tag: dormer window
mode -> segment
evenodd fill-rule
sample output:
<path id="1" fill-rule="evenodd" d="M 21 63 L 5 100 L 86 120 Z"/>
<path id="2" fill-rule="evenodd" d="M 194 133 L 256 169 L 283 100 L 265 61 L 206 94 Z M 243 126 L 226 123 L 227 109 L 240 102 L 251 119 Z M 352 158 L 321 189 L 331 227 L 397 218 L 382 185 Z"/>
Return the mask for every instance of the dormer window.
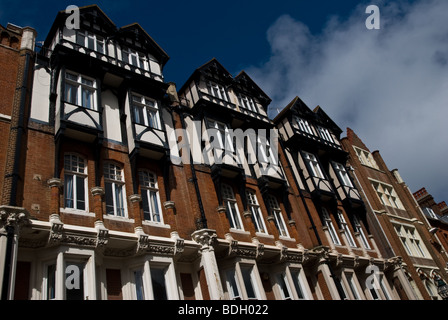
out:
<path id="1" fill-rule="evenodd" d="M 143 54 L 134 50 L 130 49 L 126 47 L 122 47 L 122 61 L 126 63 L 141 69 L 148 70 L 149 70 L 148 61 L 147 57 Z"/>
<path id="2" fill-rule="evenodd" d="M 238 97 L 238 99 L 240 107 L 250 110 L 250 111 L 258 113 L 258 112 L 257 108 L 253 99 L 242 94 L 241 93 Z"/>
<path id="3" fill-rule="evenodd" d="M 296 121 L 300 129 L 300 130 L 304 132 L 312 135 L 313 133 L 313 132 L 307 120 L 301 119 L 303 118 L 296 117 Z"/>
<path id="4" fill-rule="evenodd" d="M 334 143 L 333 139 L 330 132 L 327 128 L 324 128 L 319 126 L 318 129 L 319 134 L 321 138 L 329 142 Z"/>
<path id="5" fill-rule="evenodd" d="M 217 84 L 213 82 L 209 81 L 207 84 L 207 86 L 209 94 L 216 98 L 226 101 L 228 101 L 227 95 L 225 89 L 222 85 Z"/>
<path id="6" fill-rule="evenodd" d="M 89 32 L 83 31 L 77 31 L 76 36 L 76 43 L 79 45 L 94 51 L 104 54 L 105 50 L 105 43 L 104 38 L 98 35 Z"/>

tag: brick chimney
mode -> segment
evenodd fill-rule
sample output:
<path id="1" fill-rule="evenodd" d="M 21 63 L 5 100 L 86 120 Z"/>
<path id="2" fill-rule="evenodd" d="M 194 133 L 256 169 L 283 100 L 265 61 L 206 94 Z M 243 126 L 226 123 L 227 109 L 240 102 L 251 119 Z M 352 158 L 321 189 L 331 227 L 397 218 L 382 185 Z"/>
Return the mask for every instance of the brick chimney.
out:
<path id="1" fill-rule="evenodd" d="M 439 203 L 438 206 L 440 210 L 440 213 L 443 215 L 448 215 L 448 206 L 444 200 L 443 202 Z"/>
<path id="2" fill-rule="evenodd" d="M 425 197 L 429 195 L 426 189 L 427 188 L 421 188 L 421 189 L 414 193 L 413 194 L 414 198 L 418 201 L 422 200 Z"/>

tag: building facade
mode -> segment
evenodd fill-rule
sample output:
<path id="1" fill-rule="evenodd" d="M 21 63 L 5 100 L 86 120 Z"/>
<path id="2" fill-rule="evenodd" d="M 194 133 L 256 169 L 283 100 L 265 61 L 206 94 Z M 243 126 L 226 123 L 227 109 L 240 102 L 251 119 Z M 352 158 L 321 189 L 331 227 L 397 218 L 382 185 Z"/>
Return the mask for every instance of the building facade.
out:
<path id="1" fill-rule="evenodd" d="M 395 269 L 392 281 L 396 283 L 397 292 L 401 300 L 428 299 L 441 299 L 437 292 L 437 277 L 446 278 L 446 253 L 436 249 L 433 245 L 434 237 L 430 231 L 431 227 L 414 197 L 396 169 L 390 171 L 378 151 L 371 152 L 354 131 L 348 128 L 347 135 L 342 141 L 344 148 L 349 154 L 349 163 L 353 177 L 362 194 L 368 213 L 372 220 L 376 220 L 374 232 L 383 235 L 387 243 L 383 243 L 384 257 L 397 260 L 397 265 Z"/>
<path id="2" fill-rule="evenodd" d="M 0 144 L 2 199 L 0 211 L 0 272 L 2 299 L 35 300 L 385 300 L 433 298 L 421 276 L 438 274 L 446 280 L 441 260 L 446 253 L 431 247 L 422 212 L 413 207 L 409 197 L 400 195 L 401 211 L 390 211 L 389 206 L 382 206 L 365 183 L 370 178 L 375 185 L 390 185 L 404 193 L 406 186 L 391 180 L 393 176 L 382 163 L 376 176 L 355 161 L 358 149 L 369 151 L 352 132 L 341 140 L 342 131 L 319 106 L 312 110 L 297 96 L 274 120 L 268 118 L 269 96 L 243 71 L 233 77 L 217 59 L 212 59 L 196 69 L 182 86 L 164 80 L 163 69 L 170 57 L 138 23 L 117 27 L 97 5 L 80 8 L 79 27 L 75 28 L 66 23 L 70 15 L 64 11 L 59 12 L 41 48 L 34 48 L 35 34 L 33 29 L 13 26 L 1 27 L 0 63 L 11 70 L 1 74 L 0 128 L 6 138 Z M 399 241 L 399 233 L 390 232 L 395 225 L 409 229 L 409 224 L 417 231 L 424 257 L 409 255 Z"/>

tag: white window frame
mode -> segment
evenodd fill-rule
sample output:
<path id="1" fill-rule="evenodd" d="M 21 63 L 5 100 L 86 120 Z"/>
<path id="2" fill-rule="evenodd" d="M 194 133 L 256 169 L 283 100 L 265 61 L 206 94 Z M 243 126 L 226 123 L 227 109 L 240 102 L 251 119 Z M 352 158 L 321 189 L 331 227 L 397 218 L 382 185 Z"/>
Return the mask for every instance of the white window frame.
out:
<path id="1" fill-rule="evenodd" d="M 379 170 L 379 168 L 371 153 L 368 151 L 355 146 L 353 146 L 354 149 L 361 163 L 362 164 L 375 169 Z"/>
<path id="2" fill-rule="evenodd" d="M 387 184 L 383 182 L 375 180 L 369 178 L 370 181 L 372 186 L 383 205 L 392 207 L 398 209 L 404 210 L 402 203 L 392 185 Z"/>
<path id="3" fill-rule="evenodd" d="M 207 86 L 209 94 L 214 97 L 224 101 L 228 102 L 228 98 L 226 90 L 222 85 L 216 83 L 211 81 L 207 81 Z"/>
<path id="4" fill-rule="evenodd" d="M 360 221 L 356 215 L 354 215 L 353 218 L 355 232 L 358 232 L 361 238 L 361 241 L 364 248 L 370 250 L 371 248 L 367 238 L 365 234 L 362 226 L 360 222 Z"/>
<path id="5" fill-rule="evenodd" d="M 341 242 L 338 236 L 332 220 L 326 208 L 324 207 L 322 207 L 322 214 L 325 226 L 328 228 L 328 231 L 330 235 L 330 237 L 332 241 L 335 245 L 341 245 Z"/>
<path id="6" fill-rule="evenodd" d="M 101 54 L 105 54 L 105 41 L 104 37 L 98 35 L 87 31 L 77 30 L 76 33 L 76 43 L 86 48 L 97 52 Z M 82 37 L 83 39 L 80 38 Z"/>
<path id="7" fill-rule="evenodd" d="M 328 129 L 320 126 L 318 126 L 318 130 L 319 134 L 322 139 L 332 143 L 334 143 L 334 141 L 330 132 Z"/>
<path id="8" fill-rule="evenodd" d="M 430 218 L 438 220 L 438 216 L 435 213 L 432 208 L 428 207 L 424 207 L 423 209 L 422 207 L 423 212 L 426 212 L 430 217 Z"/>
<path id="9" fill-rule="evenodd" d="M 263 217 L 257 197 L 254 191 L 250 190 L 246 190 L 247 203 L 250 211 L 251 212 L 252 220 L 254 224 L 256 232 L 260 233 L 267 234 L 267 230 Z"/>
<path id="10" fill-rule="evenodd" d="M 346 285 L 348 285 L 350 296 L 350 300 L 363 300 L 363 296 L 361 295 L 361 291 L 359 290 L 357 278 L 354 272 L 348 271 L 344 272 L 343 271 L 344 278 L 343 283 L 345 280 Z"/>
<path id="11" fill-rule="evenodd" d="M 270 194 L 271 195 L 267 195 L 267 200 L 269 204 L 269 207 L 271 211 L 271 215 L 274 217 L 274 221 L 280 236 L 286 237 L 289 238 L 289 233 L 285 222 L 283 216 L 282 211 L 276 197 Z"/>
<path id="12" fill-rule="evenodd" d="M 243 94 L 239 94 L 238 96 L 239 106 L 243 108 L 253 112 L 258 113 L 258 109 L 254 100 L 254 99 Z"/>
<path id="13" fill-rule="evenodd" d="M 113 162 L 104 162 L 104 173 L 105 191 L 107 194 L 107 183 L 111 184 L 112 195 L 113 203 L 113 213 L 107 212 L 107 201 L 106 204 L 106 214 L 112 216 L 126 218 L 128 217 L 126 197 L 126 191 L 124 177 L 124 172 L 123 168 L 119 165 Z M 116 199 L 118 187 L 121 189 L 121 199 L 123 208 L 118 208 L 118 203 L 120 199 Z M 120 214 L 119 209 L 123 210 Z M 106 171 L 107 167 L 110 170 Z"/>
<path id="14" fill-rule="evenodd" d="M 417 230 L 413 226 L 402 224 L 395 223 L 394 228 L 402 243 L 408 255 L 415 257 L 421 257 L 426 258 L 430 256 Z"/>
<path id="15" fill-rule="evenodd" d="M 144 220 L 159 224 L 163 224 L 163 217 L 160 198 L 157 178 L 156 174 L 148 170 L 144 169 L 140 169 L 138 172 L 142 196 L 142 205 L 145 209 L 145 202 L 148 210 L 148 216 L 146 215 L 144 209 Z M 146 196 L 146 201 L 144 201 L 144 193 Z"/>
<path id="16" fill-rule="evenodd" d="M 350 187 L 348 188 L 353 188 L 353 184 L 352 183 L 349 175 L 346 169 L 342 164 L 335 162 L 333 162 L 335 170 L 341 181 L 343 186 Z"/>
<path id="17" fill-rule="evenodd" d="M 97 100 L 97 84 L 95 79 L 88 77 L 78 73 L 67 70 L 66 69 L 64 78 L 65 84 L 64 101 L 67 103 L 88 109 L 98 111 Z M 86 99 L 85 92 L 89 92 L 91 99 Z M 74 98 L 72 93 L 70 90 L 70 97 L 68 89 L 70 86 L 75 94 Z M 86 102 L 90 100 L 90 105 Z"/>
<path id="18" fill-rule="evenodd" d="M 76 154 L 72 153 L 65 153 L 64 156 L 64 208 L 68 209 L 77 210 L 84 212 L 88 212 L 89 210 L 88 183 L 87 164 L 86 160 L 82 157 Z M 82 178 L 83 180 L 84 209 L 78 208 L 79 195 L 78 192 L 78 177 Z M 74 203 L 71 207 L 67 207 L 67 194 L 68 190 L 67 185 L 67 176 L 72 176 L 72 191 L 73 199 L 70 200 Z M 67 163 L 67 157 L 69 157 L 69 163 Z"/>
<path id="19" fill-rule="evenodd" d="M 319 162 L 314 154 L 307 152 L 303 151 L 304 156 L 304 160 L 308 163 L 309 167 L 311 170 L 310 174 L 314 177 L 322 179 L 326 179 L 320 166 Z"/>
<path id="20" fill-rule="evenodd" d="M 296 293 L 298 301 L 299 300 L 312 300 L 312 296 L 310 292 L 309 291 L 309 286 L 307 282 L 306 277 L 304 273 L 303 268 L 299 267 L 290 267 L 289 270 L 293 284 L 294 289 Z M 300 293 L 297 291 L 300 290 Z"/>
<path id="21" fill-rule="evenodd" d="M 142 125 L 160 130 L 161 130 L 161 126 L 160 115 L 157 101 L 148 97 L 135 93 L 131 93 L 131 101 L 132 109 L 134 116 L 134 120 L 136 124 Z M 136 109 L 139 108 L 139 111 Z M 142 119 L 139 118 L 142 117 Z"/>
<path id="22" fill-rule="evenodd" d="M 221 190 L 222 198 L 223 202 L 226 207 L 227 216 L 229 220 L 231 230 L 232 229 L 240 230 L 244 231 L 244 229 L 237 203 L 232 187 L 228 184 L 222 183 L 221 186 Z"/>
<path id="23" fill-rule="evenodd" d="M 234 152 L 234 148 L 233 144 L 232 137 L 230 134 L 228 126 L 224 123 L 219 121 L 208 119 L 207 121 L 209 129 L 210 128 L 216 130 L 217 134 L 213 134 L 210 136 L 212 136 L 218 140 L 218 144 L 217 146 L 215 142 L 212 142 L 212 143 L 214 147 L 218 147 L 222 150 L 226 150 L 231 152 L 233 153 Z"/>
<path id="24" fill-rule="evenodd" d="M 349 245 L 354 248 L 358 247 L 357 246 L 355 241 L 350 230 L 348 223 L 347 223 L 343 214 L 339 209 L 337 213 L 339 221 L 341 224 L 342 228 L 345 232 L 346 237 Z"/>
<path id="25" fill-rule="evenodd" d="M 230 300 L 261 300 L 266 298 L 262 294 L 261 288 L 261 284 L 259 280 L 256 264 L 249 263 L 237 261 L 233 267 L 225 269 L 223 273 L 225 280 L 227 292 Z M 248 292 L 247 283 L 250 282 L 255 297 L 249 297 Z M 247 269 L 248 273 L 244 273 Z M 250 276 L 247 280 L 246 276 Z M 235 289 L 237 290 L 235 295 Z"/>
<path id="26" fill-rule="evenodd" d="M 314 135 L 313 131 L 307 120 L 304 119 L 299 117 L 295 117 L 295 119 L 300 130 L 311 135 Z"/>
<path id="27" fill-rule="evenodd" d="M 288 278 L 286 272 L 280 272 L 282 273 L 278 273 L 275 275 L 278 288 L 278 290 L 280 293 L 282 300 L 293 300 L 294 298 Z M 283 281 L 284 287 L 282 284 Z"/>
<path id="28" fill-rule="evenodd" d="M 261 162 L 263 163 L 267 163 L 275 166 L 279 163 L 277 163 L 278 155 L 278 150 L 276 151 L 277 153 L 277 158 L 275 157 L 272 149 L 270 145 L 269 141 L 265 136 L 263 139 L 265 143 L 265 146 L 262 142 L 262 140 L 259 135 L 257 138 L 258 147 L 259 153 L 258 151 L 258 156 L 262 155 L 261 156 Z"/>
<path id="29" fill-rule="evenodd" d="M 123 46 L 122 48 L 121 46 L 121 51 L 122 61 L 127 64 L 150 72 L 149 61 L 148 57 L 144 54 L 140 52 L 133 49 L 131 49 L 125 46 Z"/>

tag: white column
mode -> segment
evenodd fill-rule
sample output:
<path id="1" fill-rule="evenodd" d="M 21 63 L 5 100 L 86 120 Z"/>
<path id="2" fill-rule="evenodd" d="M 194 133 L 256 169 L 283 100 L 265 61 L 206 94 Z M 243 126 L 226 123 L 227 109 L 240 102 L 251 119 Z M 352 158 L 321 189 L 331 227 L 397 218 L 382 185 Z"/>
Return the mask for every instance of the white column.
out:
<path id="1" fill-rule="evenodd" d="M 55 285 L 55 300 L 64 300 L 66 284 L 65 283 L 65 279 L 66 279 L 65 275 L 64 254 L 62 250 L 60 250 L 57 256 L 56 260 L 56 264 Z"/>
<path id="2" fill-rule="evenodd" d="M 224 300 L 224 294 L 220 278 L 219 271 L 213 247 L 213 243 L 217 237 L 215 230 L 206 229 L 202 229 L 197 231 L 192 234 L 192 238 L 198 243 L 202 246 L 200 250 L 202 256 L 201 261 L 201 265 L 203 266 L 206 278 L 211 300 Z"/>

